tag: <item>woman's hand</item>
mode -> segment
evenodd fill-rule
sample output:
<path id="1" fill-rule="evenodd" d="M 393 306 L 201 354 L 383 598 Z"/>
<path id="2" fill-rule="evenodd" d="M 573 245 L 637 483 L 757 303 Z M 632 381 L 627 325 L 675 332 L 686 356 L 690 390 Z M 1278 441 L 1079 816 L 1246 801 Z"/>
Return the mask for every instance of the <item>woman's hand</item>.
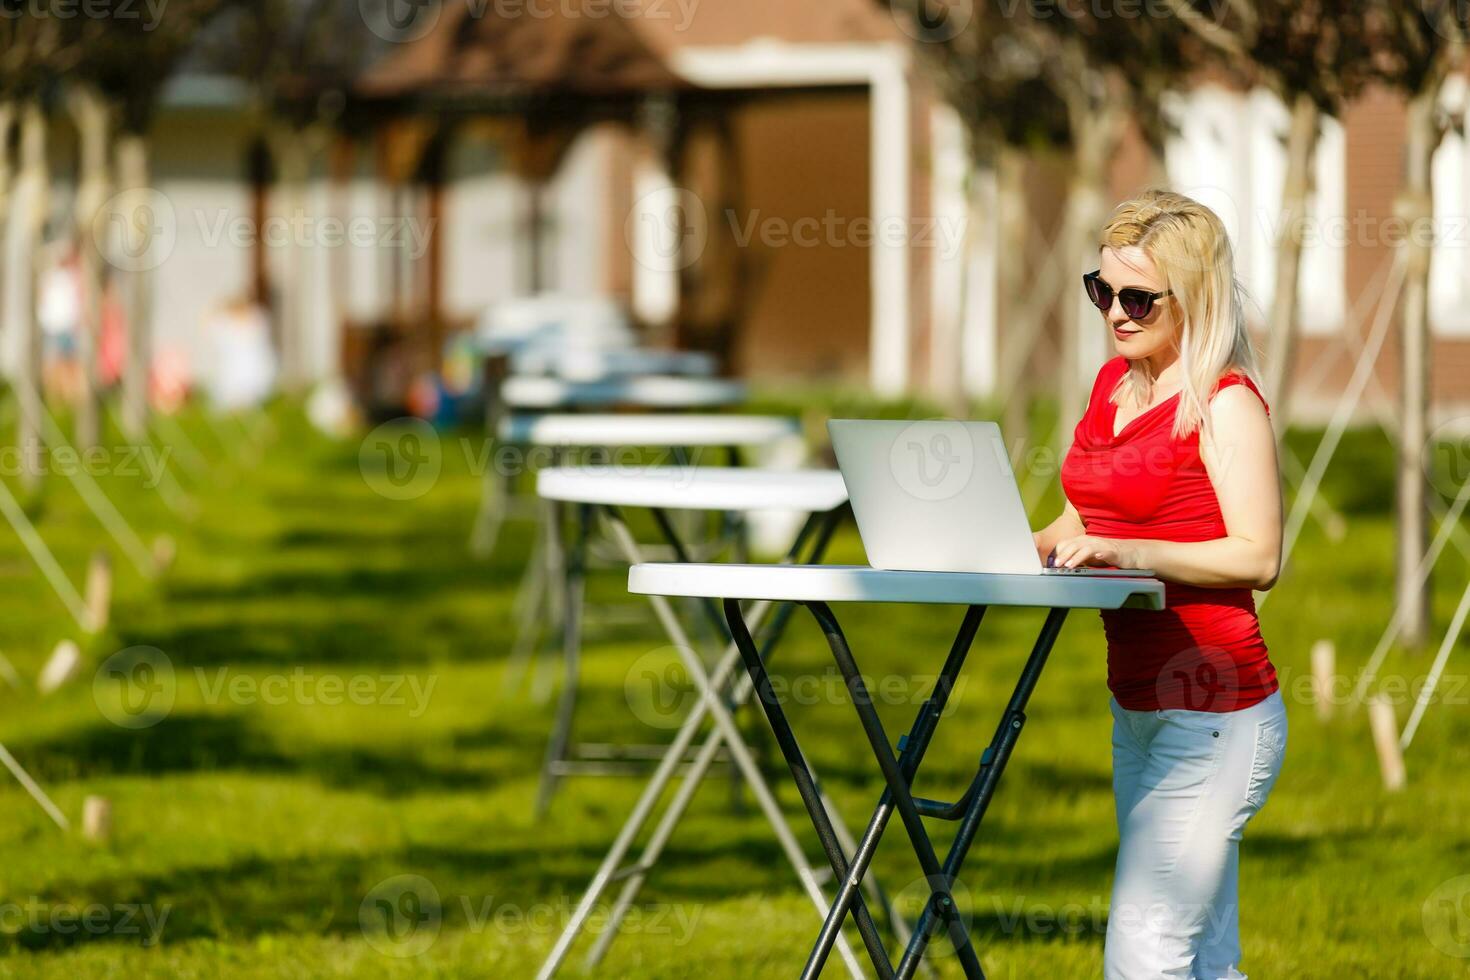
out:
<path id="1" fill-rule="evenodd" d="M 1138 568 L 1135 548 L 1129 542 L 1084 534 L 1063 539 L 1056 544 L 1055 567 L 1106 566 L 1121 568 Z"/>
<path id="2" fill-rule="evenodd" d="M 1033 533 L 1033 540 L 1040 561 L 1045 567 L 1049 555 L 1061 540 L 1085 534 L 1086 529 L 1078 513 L 1069 501 L 1064 498 L 1064 507 L 1062 512 L 1053 522 L 1043 529 Z"/>

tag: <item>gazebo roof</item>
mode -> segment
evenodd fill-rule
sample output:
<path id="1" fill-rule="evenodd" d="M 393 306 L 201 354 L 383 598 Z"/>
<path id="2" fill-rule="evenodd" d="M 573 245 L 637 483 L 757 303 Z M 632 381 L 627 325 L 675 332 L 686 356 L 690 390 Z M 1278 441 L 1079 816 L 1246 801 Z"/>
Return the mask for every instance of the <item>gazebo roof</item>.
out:
<path id="1" fill-rule="evenodd" d="M 444 3 L 436 23 L 424 36 L 403 45 L 359 76 L 356 93 L 369 98 L 427 97 L 441 99 L 495 100 L 555 96 L 624 97 L 694 88 L 692 84 L 675 73 L 628 20 L 611 8 L 599 16 L 570 16 L 564 7 L 553 5 L 554 13 L 523 14 L 515 17 L 496 16 L 493 5 L 481 16 L 473 16 L 471 3 Z"/>

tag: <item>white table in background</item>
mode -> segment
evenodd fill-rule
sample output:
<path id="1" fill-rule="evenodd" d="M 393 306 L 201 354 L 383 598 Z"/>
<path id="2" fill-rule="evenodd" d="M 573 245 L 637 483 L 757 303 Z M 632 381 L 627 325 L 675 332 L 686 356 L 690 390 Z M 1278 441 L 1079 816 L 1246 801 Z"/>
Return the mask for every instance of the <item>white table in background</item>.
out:
<path id="1" fill-rule="evenodd" d="M 600 380 L 624 376 L 653 376 L 712 377 L 718 372 L 718 363 L 713 356 L 705 352 L 648 348 L 557 348 L 532 346 L 510 353 L 510 373 L 514 376 L 548 376 L 570 381 Z"/>
<path id="2" fill-rule="evenodd" d="M 741 382 L 720 378 L 659 375 L 612 375 L 594 380 L 576 380 L 534 375 L 513 375 L 487 387 L 487 429 L 496 438 L 502 427 L 521 413 L 571 413 L 614 412 L 627 415 L 633 412 L 681 413 L 706 412 L 738 405 L 747 398 L 747 387 Z M 509 485 L 498 495 L 492 469 L 487 469 L 483 482 L 481 504 L 471 536 L 471 549 L 482 558 L 491 554 L 507 511 Z M 622 441 L 605 445 L 636 445 Z"/>
<path id="3" fill-rule="evenodd" d="M 704 451 L 717 451 L 729 465 L 738 465 L 742 449 L 764 450 L 801 439 L 800 421 L 792 417 L 721 414 L 514 413 L 501 418 L 496 433 L 497 444 L 523 456 L 514 471 L 523 472 L 542 462 L 551 465 L 567 462 L 581 450 L 586 455 L 610 454 L 605 472 L 630 461 L 616 459 L 620 451 L 660 451 L 667 457 L 660 462 L 701 463 Z M 560 577 L 561 543 L 544 505 L 538 515 L 540 522 L 529 561 L 517 595 L 515 617 L 517 624 L 506 673 L 506 685 L 518 687 L 544 621 L 560 622 L 559 593 L 549 584 Z M 505 516 L 499 508 L 490 519 L 498 523 Z M 495 501 L 506 500 L 508 489 L 494 497 Z M 597 466 L 585 465 L 585 472 L 598 473 Z M 515 475 L 507 471 L 507 483 Z"/>

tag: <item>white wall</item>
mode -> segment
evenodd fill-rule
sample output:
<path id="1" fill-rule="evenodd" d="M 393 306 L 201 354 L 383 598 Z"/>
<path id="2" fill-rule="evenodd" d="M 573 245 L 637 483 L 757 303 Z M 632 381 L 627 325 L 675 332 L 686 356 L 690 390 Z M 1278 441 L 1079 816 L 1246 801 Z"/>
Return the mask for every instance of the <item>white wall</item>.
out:
<path id="1" fill-rule="evenodd" d="M 1447 132 L 1432 161 L 1432 185 L 1436 247 L 1431 261 L 1430 280 L 1431 322 L 1436 333 L 1457 336 L 1470 336 L 1470 143 L 1464 130 L 1468 94 L 1465 77 L 1456 74 L 1447 79 L 1442 101 L 1444 108 L 1461 124 Z"/>
<path id="2" fill-rule="evenodd" d="M 1281 197 L 1286 167 L 1285 141 L 1290 114 L 1277 96 L 1262 88 L 1246 94 L 1209 83 L 1186 93 L 1170 93 L 1164 106 L 1180 132 L 1166 144 L 1166 166 L 1172 185 L 1216 210 L 1226 226 L 1236 253 L 1237 273 L 1250 296 L 1252 317 L 1262 320 L 1274 296 L 1276 243 L 1282 225 Z M 1345 142 L 1341 123 L 1329 118 L 1323 120 L 1315 161 L 1315 191 L 1309 203 L 1308 233 L 1303 253 L 1299 292 L 1302 331 L 1311 335 L 1340 330 L 1345 316 L 1345 261 L 1346 207 Z"/>
<path id="3" fill-rule="evenodd" d="M 200 326 L 207 311 L 224 300 L 244 293 L 249 287 L 250 249 L 247 224 L 251 217 L 243 128 L 238 119 L 221 114 L 193 112 L 164 116 L 156 125 L 152 142 L 154 186 L 172 206 L 176 238 L 171 251 L 153 272 L 154 354 L 173 348 L 185 352 L 198 375 L 207 353 Z"/>

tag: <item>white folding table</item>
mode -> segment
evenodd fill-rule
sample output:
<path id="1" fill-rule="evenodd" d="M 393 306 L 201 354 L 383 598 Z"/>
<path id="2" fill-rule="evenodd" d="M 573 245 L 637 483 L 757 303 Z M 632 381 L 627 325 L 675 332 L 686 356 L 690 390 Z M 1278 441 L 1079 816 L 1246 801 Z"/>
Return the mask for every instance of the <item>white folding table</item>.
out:
<path id="1" fill-rule="evenodd" d="M 729 464 L 738 465 L 742 448 L 767 449 L 801 437 L 800 421 L 792 417 L 725 414 L 693 414 L 541 413 L 519 412 L 502 417 L 496 432 L 497 442 L 524 450 L 527 464 L 541 451 L 549 464 L 561 463 L 582 449 L 597 457 L 598 452 L 625 449 L 660 450 L 683 464 L 700 462 L 699 455 L 703 450 L 718 450 Z M 516 600 L 517 625 L 507 665 L 506 686 L 518 687 L 544 622 L 560 622 L 559 591 L 550 585 L 560 577 L 561 541 L 545 505 L 539 515 L 541 522 Z M 590 461 L 588 472 L 596 472 L 596 458 Z"/>
<path id="2" fill-rule="evenodd" d="M 621 513 L 624 508 L 646 508 L 682 563 L 689 554 L 669 518 L 670 509 L 744 513 L 760 510 L 792 510 L 810 515 L 786 555 L 786 562 L 818 562 L 847 506 L 847 489 L 838 471 L 679 466 L 597 472 L 578 467 L 552 467 L 539 471 L 537 493 L 560 508 L 577 508 L 576 534 L 566 546 L 563 642 L 566 676 L 543 771 L 538 808 L 545 806 L 560 775 L 594 772 L 568 748 L 576 700 L 585 545 L 594 510 L 606 518 L 614 539 L 631 565 L 641 561 L 640 549 Z M 606 924 L 588 956 L 589 965 L 600 960 L 653 864 L 657 861 L 705 773 L 723 750 L 750 789 L 818 912 L 828 908 L 821 886 L 731 714 L 744 698 L 739 684 L 733 686 L 738 654 L 728 646 L 711 669 L 697 652 L 668 599 L 654 594 L 649 600 L 700 696 L 671 743 L 662 747 L 653 775 L 537 976 L 544 979 L 554 976 L 605 890 L 618 880 L 623 886 Z M 636 862 L 624 867 L 623 862 L 674 776 L 682 772 L 685 778 Z M 790 605 L 775 609 L 761 638 L 767 657 L 790 616 Z M 839 951 L 854 976 L 863 975 L 853 949 L 839 936 Z M 726 640 L 729 634 L 715 604 L 706 600 L 700 606 Z M 692 756 L 690 750 L 707 717 L 715 726 Z M 751 622 L 762 624 L 772 604 L 751 611 Z M 610 756 L 609 746 L 596 746 L 598 759 Z M 887 902 L 873 889 L 875 900 Z"/>
<path id="3" fill-rule="evenodd" d="M 505 425 L 516 426 L 516 413 L 658 412 L 663 413 L 707 412 L 740 404 L 749 394 L 742 382 L 711 377 L 666 375 L 631 375 L 613 373 L 597 378 L 570 379 L 540 375 L 514 375 L 493 381 L 487 378 L 487 431 L 498 440 Z M 506 515 L 509 485 L 504 494 L 496 494 L 493 467 L 484 473 L 481 504 L 471 536 L 471 550 L 483 557 L 491 554 Z M 626 441 L 606 445 L 634 445 Z"/>
<path id="4" fill-rule="evenodd" d="M 549 526 L 560 541 L 572 523 L 572 533 L 559 546 L 560 559 L 563 684 L 545 758 L 536 807 L 539 815 L 547 809 L 560 777 L 577 774 L 593 775 L 627 772 L 626 760 L 638 757 L 647 746 L 572 746 L 570 740 L 577 700 L 588 545 L 595 517 L 605 521 L 614 543 L 630 566 L 643 560 L 642 551 L 622 514 L 624 508 L 648 509 L 664 538 L 681 562 L 688 562 L 688 549 L 670 517 L 670 510 L 745 514 L 753 511 L 777 509 L 802 512 L 810 516 L 786 557 L 795 562 L 815 530 L 820 530 L 807 561 L 819 561 L 848 500 L 841 474 L 834 470 L 782 470 L 730 467 L 661 466 L 627 470 L 576 466 L 547 467 L 538 472 L 537 494 L 550 505 Z M 661 599 L 654 606 L 681 655 L 693 652 L 685 630 Z M 714 604 L 706 604 L 707 616 L 722 636 L 727 632 Z M 566 520 L 568 510 L 575 511 L 575 521 Z"/>
<path id="5" fill-rule="evenodd" d="M 736 404 L 748 397 L 745 383 L 727 379 L 662 375 L 643 375 L 633 376 L 613 374 L 601 378 L 573 380 L 539 375 L 514 375 L 507 378 L 500 387 L 499 396 L 503 405 L 510 410 L 549 410 L 573 408 L 637 407 L 642 408 L 711 408 Z"/>
<path id="6" fill-rule="evenodd" d="M 985 976 L 951 890 L 1026 720 L 1025 709 L 1069 609 L 1164 608 L 1164 584 L 1142 572 L 1138 578 L 1063 574 L 1010 575 L 876 570 L 865 566 L 799 566 L 656 563 L 634 565 L 629 574 L 629 591 L 657 597 L 681 596 L 722 601 L 729 630 L 840 885 L 801 977 L 818 977 L 834 944 L 843 942 L 842 928 L 849 909 L 879 977 L 912 978 L 933 934 L 943 927 L 949 934 L 967 978 Z M 823 631 L 886 784 L 861 840 L 853 847 L 842 841 L 769 678 L 763 656 L 750 635 L 749 614 L 740 607 L 743 599 L 805 604 Z M 980 756 L 974 778 L 963 795 L 953 803 L 913 796 L 911 786 L 988 606 L 1033 606 L 1049 610 L 990 744 Z M 897 756 L 874 707 L 859 668 L 829 602 L 949 604 L 966 606 L 962 622 L 930 695 L 906 735 L 897 742 Z M 883 831 L 897 809 L 931 893 L 909 938 L 900 962 L 894 966 L 859 892 Z M 941 863 L 922 818 L 958 821 L 955 839 Z"/>
<path id="7" fill-rule="evenodd" d="M 706 352 L 649 348 L 602 348 L 529 346 L 510 353 L 510 372 L 515 375 L 546 375 L 568 380 L 595 380 L 611 376 L 670 375 L 693 377 L 709 377 L 716 374 L 718 366 L 716 359 Z"/>

